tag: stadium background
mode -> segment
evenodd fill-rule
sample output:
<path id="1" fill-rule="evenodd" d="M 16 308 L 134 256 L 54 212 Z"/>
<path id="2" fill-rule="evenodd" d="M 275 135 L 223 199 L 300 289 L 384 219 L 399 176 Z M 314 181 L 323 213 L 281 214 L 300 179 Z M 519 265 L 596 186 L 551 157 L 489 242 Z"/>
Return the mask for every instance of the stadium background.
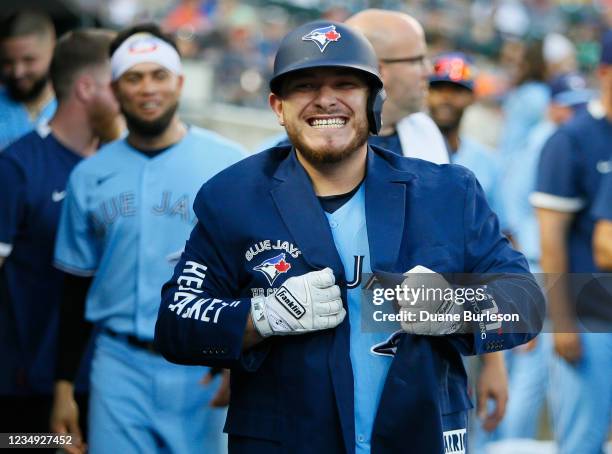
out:
<path id="1" fill-rule="evenodd" d="M 278 42 L 294 25 L 321 17 L 341 21 L 356 11 L 370 7 L 403 10 L 414 16 L 424 25 L 431 57 L 444 50 L 464 50 L 475 56 L 479 70 L 477 88 L 479 102 L 469 108 L 462 126 L 467 133 L 492 147 L 496 145 L 502 122 L 500 102 L 505 91 L 511 88 L 510 81 L 522 45 L 529 40 L 552 38 L 554 33 L 564 35 L 575 44 L 577 66 L 589 75 L 597 65 L 599 32 L 612 24 L 612 2 L 608 0 L 532 0 L 526 1 L 504 0 L 421 0 L 403 1 L 395 0 L 334 2 L 311 0 L 278 1 L 194 0 L 45 0 L 19 1 L 20 7 L 42 7 L 53 16 L 59 34 L 76 26 L 99 26 L 118 29 L 138 21 L 152 20 L 161 23 L 167 31 L 176 33 L 185 61 L 186 85 L 181 106 L 183 116 L 192 123 L 211 128 L 255 151 L 271 136 L 281 131 L 267 105 L 267 82 Z M 3 14 L 17 7 L 2 6 Z M 485 117 L 487 128 L 479 127 Z"/>

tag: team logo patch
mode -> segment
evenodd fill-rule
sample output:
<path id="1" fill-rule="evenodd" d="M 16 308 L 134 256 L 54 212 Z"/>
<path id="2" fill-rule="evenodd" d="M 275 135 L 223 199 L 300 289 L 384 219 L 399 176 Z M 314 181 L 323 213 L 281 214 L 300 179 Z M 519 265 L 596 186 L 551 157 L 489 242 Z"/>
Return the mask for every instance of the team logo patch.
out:
<path id="1" fill-rule="evenodd" d="M 334 42 L 338 41 L 341 37 L 340 33 L 336 31 L 335 25 L 330 25 L 330 26 L 318 28 L 310 32 L 302 37 L 302 41 L 313 41 L 318 47 L 322 54 L 330 42 Z"/>
<path id="2" fill-rule="evenodd" d="M 133 41 L 129 46 L 128 51 L 132 54 L 142 54 L 154 52 L 158 49 L 158 45 L 154 40 L 149 37 L 143 37 Z"/>
<path id="3" fill-rule="evenodd" d="M 253 270 L 261 272 L 266 278 L 271 286 L 280 274 L 284 274 L 291 268 L 291 264 L 285 260 L 287 254 L 281 253 L 273 258 L 268 259 L 264 261 L 260 264 L 254 267 Z"/>

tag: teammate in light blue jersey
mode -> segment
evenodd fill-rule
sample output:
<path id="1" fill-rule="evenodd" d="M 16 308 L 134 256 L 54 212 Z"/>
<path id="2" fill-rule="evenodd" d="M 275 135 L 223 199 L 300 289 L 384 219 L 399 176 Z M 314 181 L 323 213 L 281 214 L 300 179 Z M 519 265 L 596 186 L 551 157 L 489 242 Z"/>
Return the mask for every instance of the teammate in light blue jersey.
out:
<path id="1" fill-rule="evenodd" d="M 31 131 L 39 124 L 48 122 L 57 107 L 49 77 L 49 71 L 55 40 L 55 34 L 53 23 L 46 15 L 32 11 L 20 11 L 5 17 L 0 23 L 0 73 L 4 85 L 0 90 L 0 151 L 23 135 Z"/>
<path id="2" fill-rule="evenodd" d="M 153 25 L 144 25 L 121 32 L 111 46 L 113 87 L 128 125 L 128 136 L 101 149 L 99 153 L 76 167 L 70 178 L 56 244 L 55 262 L 60 269 L 77 276 L 94 276 L 86 299 L 86 318 L 100 329 L 92 365 L 89 438 L 90 452 L 196 452 L 217 453 L 225 450 L 222 434 L 224 410 L 209 408 L 222 378 L 218 377 L 206 388 L 198 382 L 208 373 L 208 368 L 176 366 L 165 361 L 152 346 L 161 286 L 169 277 L 195 222 L 191 207 L 197 191 L 206 180 L 243 157 L 241 148 L 213 133 L 183 124 L 175 113 L 183 82 L 180 59 L 174 43 Z"/>

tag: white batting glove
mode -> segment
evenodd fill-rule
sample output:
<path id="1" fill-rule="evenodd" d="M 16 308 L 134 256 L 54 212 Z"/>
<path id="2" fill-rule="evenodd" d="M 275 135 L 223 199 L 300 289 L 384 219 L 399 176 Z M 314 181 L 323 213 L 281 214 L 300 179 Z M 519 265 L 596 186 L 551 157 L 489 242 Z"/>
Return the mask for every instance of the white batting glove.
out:
<path id="1" fill-rule="evenodd" d="M 439 288 L 443 294 L 449 295 L 443 291 L 452 288 L 443 276 L 425 267 L 419 265 L 404 273 L 405 278 L 401 285 L 402 288 L 421 290 L 420 296 L 415 297 L 416 293 L 408 292 L 407 295 L 403 292 L 398 295 L 398 303 L 400 307 L 401 326 L 404 331 L 411 334 L 438 336 L 456 333 L 464 330 L 465 324 L 463 317 L 463 306 L 457 304 L 451 299 L 446 299 L 437 297 L 433 298 L 434 293 L 425 291 L 429 288 L 437 290 L 436 296 L 440 294 Z M 454 315 L 457 321 L 440 320 L 439 316 L 445 319 L 447 314 Z M 413 313 L 413 318 L 409 319 L 408 313 Z"/>
<path id="2" fill-rule="evenodd" d="M 289 278 L 272 294 L 266 297 L 260 297 L 252 298 L 251 314 L 254 325 L 263 338 L 273 335 L 290 335 L 301 334 L 324 329 L 334 328 L 344 320 L 346 312 L 342 304 L 340 288 L 335 283 L 335 278 L 333 272 L 329 267 L 319 271 L 310 272 L 303 275 Z"/>

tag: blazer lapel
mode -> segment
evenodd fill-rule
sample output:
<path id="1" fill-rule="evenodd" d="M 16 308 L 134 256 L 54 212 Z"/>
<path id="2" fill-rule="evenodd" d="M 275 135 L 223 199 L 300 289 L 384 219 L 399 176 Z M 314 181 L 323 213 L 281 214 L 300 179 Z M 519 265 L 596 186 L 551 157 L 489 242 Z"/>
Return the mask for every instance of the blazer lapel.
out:
<path id="1" fill-rule="evenodd" d="M 298 161 L 294 150 L 292 149 L 289 155 L 279 166 L 274 176 L 280 182 L 270 192 L 276 206 L 285 225 L 303 253 L 304 260 L 315 269 L 332 268 L 337 279 L 344 276 L 343 267 L 335 246 L 332 234 L 326 217 L 316 197 L 310 179 L 301 165 Z"/>
<path id="2" fill-rule="evenodd" d="M 403 240 L 407 197 L 410 182 L 416 177 L 412 173 L 395 169 L 381 156 L 374 149 L 370 149 L 368 159 L 367 177 L 365 182 L 366 217 L 371 266 L 373 271 L 399 271 L 394 269 Z"/>
<path id="3" fill-rule="evenodd" d="M 310 179 L 298 161 L 293 148 L 289 155 L 279 166 L 274 176 L 280 183 L 271 190 L 271 195 L 283 221 L 296 243 L 302 251 L 304 260 L 315 269 L 332 268 L 338 285 L 342 288 L 342 301 L 348 312 L 344 269 L 335 245 L 328 221 L 316 197 Z M 341 325 L 329 333 L 331 343 L 328 364 L 335 394 L 344 441 L 348 453 L 354 452 L 354 406 L 352 366 L 350 360 L 350 332 L 349 317 L 347 316 Z"/>

